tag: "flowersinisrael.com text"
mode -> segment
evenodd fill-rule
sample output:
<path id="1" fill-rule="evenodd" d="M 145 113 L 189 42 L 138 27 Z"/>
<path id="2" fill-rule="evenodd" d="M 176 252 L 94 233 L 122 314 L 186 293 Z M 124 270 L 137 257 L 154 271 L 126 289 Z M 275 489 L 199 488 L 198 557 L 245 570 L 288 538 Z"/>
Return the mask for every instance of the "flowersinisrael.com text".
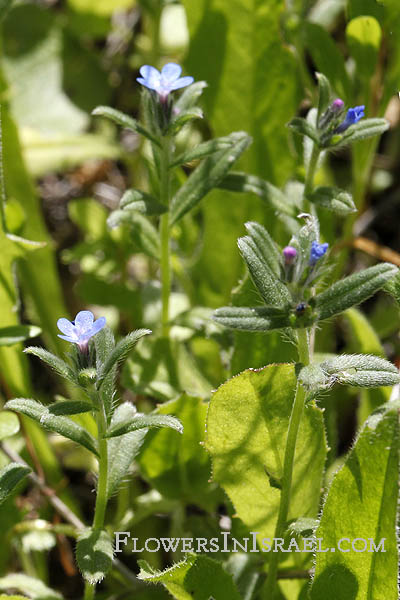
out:
<path id="1" fill-rule="evenodd" d="M 176 552 L 214 553 L 221 552 L 251 552 L 255 553 L 262 552 L 337 552 L 346 553 L 351 551 L 360 553 L 365 552 L 386 552 L 385 547 L 386 537 L 376 541 L 372 538 L 341 538 L 338 542 L 336 547 L 325 547 L 322 538 L 309 537 L 300 539 L 293 538 L 286 541 L 282 538 L 263 538 L 258 547 L 257 540 L 258 532 L 250 532 L 250 537 L 238 539 L 231 536 L 230 532 L 221 532 L 219 537 L 207 538 L 200 537 L 192 538 L 187 537 L 167 538 L 147 538 L 143 543 L 139 542 L 139 538 L 132 537 L 129 531 L 114 532 L 115 538 L 115 552 L 122 552 L 124 545 L 134 553 L 149 552 L 157 552 L 161 550 Z"/>

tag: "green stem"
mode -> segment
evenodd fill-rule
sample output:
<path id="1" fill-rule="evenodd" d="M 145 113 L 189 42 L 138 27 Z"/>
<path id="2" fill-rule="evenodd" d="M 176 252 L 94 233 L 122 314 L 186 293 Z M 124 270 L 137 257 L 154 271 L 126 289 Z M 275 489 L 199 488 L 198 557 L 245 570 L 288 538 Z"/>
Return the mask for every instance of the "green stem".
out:
<path id="1" fill-rule="evenodd" d="M 307 168 L 304 190 L 303 195 L 303 202 L 304 210 L 309 212 L 310 208 L 310 204 L 307 196 L 312 192 L 315 173 L 317 168 L 320 152 L 320 148 L 314 143 L 313 146 L 309 162 Z"/>
<path id="2" fill-rule="evenodd" d="M 297 437 L 303 411 L 305 399 L 305 389 L 298 381 L 289 424 L 284 459 L 282 482 L 281 496 L 278 517 L 274 537 L 283 539 L 288 518 L 292 481 L 295 453 Z M 266 598 L 272 599 L 276 583 L 279 558 L 279 552 L 271 553 L 266 586 Z M 297 333 L 299 361 L 304 365 L 309 364 L 309 350 L 308 333 L 306 329 L 299 329 Z"/>
<path id="3" fill-rule="evenodd" d="M 169 336 L 169 303 L 171 287 L 170 259 L 169 222 L 169 211 L 161 215 L 160 222 L 161 268 L 162 302 L 162 334 L 165 338 Z M 160 202 L 169 208 L 170 192 L 170 182 L 169 167 L 171 143 L 170 138 L 166 135 L 163 140 L 160 161 Z"/>

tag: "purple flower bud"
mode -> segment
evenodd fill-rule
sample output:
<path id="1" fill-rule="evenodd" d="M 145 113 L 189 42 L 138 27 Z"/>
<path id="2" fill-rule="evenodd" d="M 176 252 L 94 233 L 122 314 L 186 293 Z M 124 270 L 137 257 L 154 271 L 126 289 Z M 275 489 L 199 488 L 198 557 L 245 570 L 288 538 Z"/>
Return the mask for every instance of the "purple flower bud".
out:
<path id="1" fill-rule="evenodd" d="M 356 123 L 364 116 L 365 105 L 361 105 L 353 108 L 349 108 L 346 115 L 345 120 L 336 128 L 335 133 L 340 133 L 344 132 L 347 128 Z"/>
<path id="2" fill-rule="evenodd" d="M 321 244 L 316 241 L 313 241 L 311 245 L 310 257 L 309 261 L 309 265 L 312 266 L 316 264 L 316 262 L 324 256 L 328 249 L 329 245 L 330 244 L 326 243 Z"/>
<path id="3" fill-rule="evenodd" d="M 339 97 L 332 102 L 331 108 L 335 113 L 339 112 L 343 109 L 344 105 L 344 102 Z"/>
<path id="4" fill-rule="evenodd" d="M 283 254 L 285 261 L 285 265 L 292 265 L 294 262 L 297 255 L 297 249 L 291 246 L 286 246 L 283 250 Z"/>
<path id="5" fill-rule="evenodd" d="M 88 349 L 88 345 L 89 339 L 99 332 L 104 327 L 106 323 L 105 317 L 101 317 L 94 322 L 94 314 L 90 311 L 80 311 L 72 322 L 65 318 L 60 318 L 57 322 L 57 326 L 64 335 L 57 335 L 62 339 L 78 345 L 81 352 L 86 353 Z"/>
<path id="6" fill-rule="evenodd" d="M 178 64 L 172 63 L 168 63 L 162 68 L 161 72 L 149 65 L 145 65 L 140 68 L 140 73 L 142 77 L 138 77 L 137 80 L 140 84 L 152 90 L 156 91 L 160 98 L 161 102 L 166 102 L 168 95 L 171 91 L 185 87 L 193 83 L 194 79 L 192 76 L 180 77 L 182 69 Z"/>

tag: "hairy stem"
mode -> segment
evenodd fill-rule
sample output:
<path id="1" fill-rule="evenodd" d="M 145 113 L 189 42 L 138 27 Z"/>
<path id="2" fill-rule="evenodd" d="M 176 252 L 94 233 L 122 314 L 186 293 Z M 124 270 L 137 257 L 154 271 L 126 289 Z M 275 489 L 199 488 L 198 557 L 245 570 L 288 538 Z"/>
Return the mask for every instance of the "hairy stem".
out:
<path id="1" fill-rule="evenodd" d="M 283 539 L 288 517 L 296 444 L 297 438 L 305 401 L 305 391 L 302 385 L 298 381 L 297 385 L 291 414 L 289 422 L 284 459 L 282 481 L 281 497 L 276 527 L 274 537 Z M 272 599 L 276 583 L 278 562 L 280 554 L 277 552 L 271 554 L 266 587 L 266 597 Z M 306 329 L 299 329 L 297 333 L 299 361 L 304 365 L 309 364 L 309 348 L 308 333 Z"/>
<path id="2" fill-rule="evenodd" d="M 305 211 L 310 212 L 310 203 L 307 197 L 313 190 L 314 178 L 316 171 L 320 154 L 320 150 L 316 144 L 313 144 L 313 146 L 310 158 L 307 167 L 303 197 L 303 206 Z"/>
<path id="3" fill-rule="evenodd" d="M 162 335 L 167 338 L 169 334 L 169 303 L 171 286 L 170 263 L 169 219 L 169 211 L 160 216 L 160 233 L 161 255 L 161 274 L 162 296 Z M 170 192 L 170 181 L 169 168 L 171 141 L 169 137 L 165 136 L 163 140 L 160 162 L 160 202 L 169 208 Z"/>

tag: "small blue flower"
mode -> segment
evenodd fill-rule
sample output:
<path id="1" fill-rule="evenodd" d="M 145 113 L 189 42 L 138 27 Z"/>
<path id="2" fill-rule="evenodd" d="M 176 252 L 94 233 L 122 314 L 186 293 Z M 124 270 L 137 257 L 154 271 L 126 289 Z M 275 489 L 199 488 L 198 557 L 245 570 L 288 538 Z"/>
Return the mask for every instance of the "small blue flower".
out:
<path id="1" fill-rule="evenodd" d="M 356 123 L 364 116 L 365 105 L 361 105 L 353 108 L 349 108 L 346 115 L 345 120 L 336 128 L 335 133 L 341 133 L 347 129 L 347 128 Z"/>
<path id="2" fill-rule="evenodd" d="M 311 266 L 315 265 L 318 260 L 324 256 L 328 249 L 329 245 L 328 243 L 319 244 L 317 241 L 313 241 L 311 247 L 309 263 L 310 267 Z"/>
<path id="3" fill-rule="evenodd" d="M 82 352 L 87 352 L 89 339 L 99 332 L 106 325 L 106 317 L 101 317 L 94 322 L 94 314 L 90 311 L 80 311 L 72 322 L 65 318 L 60 318 L 57 322 L 57 326 L 64 335 L 58 335 L 60 338 L 72 343 L 76 343 Z"/>
<path id="4" fill-rule="evenodd" d="M 142 77 L 138 77 L 137 81 L 144 86 L 152 90 L 156 91 L 162 101 L 165 101 L 171 91 L 185 87 L 193 83 L 194 78 L 190 76 L 180 77 L 182 70 L 179 64 L 171 63 L 167 63 L 160 72 L 155 68 L 146 64 L 140 68 L 140 73 Z"/>

